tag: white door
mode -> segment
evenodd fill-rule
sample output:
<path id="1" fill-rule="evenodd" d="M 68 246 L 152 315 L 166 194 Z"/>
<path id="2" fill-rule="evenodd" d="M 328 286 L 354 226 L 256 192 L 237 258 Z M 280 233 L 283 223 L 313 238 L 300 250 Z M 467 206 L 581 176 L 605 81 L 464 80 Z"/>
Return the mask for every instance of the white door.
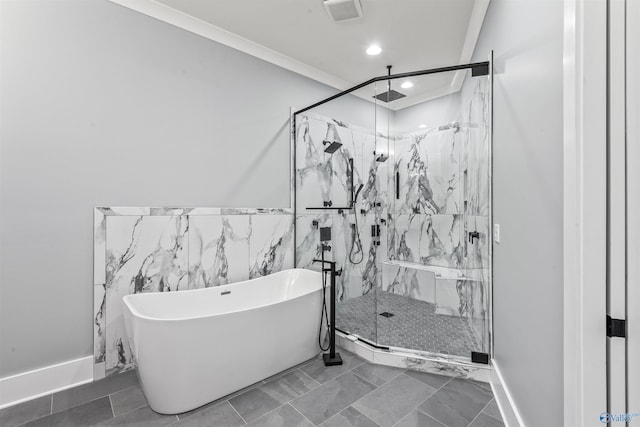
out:
<path id="1" fill-rule="evenodd" d="M 627 309 L 626 305 L 627 231 L 627 200 L 626 148 L 627 144 L 626 125 L 626 55 L 626 9 L 628 0 L 611 0 L 607 3 L 609 7 L 608 44 L 608 130 L 607 237 L 607 315 L 619 324 L 626 321 Z M 617 336 L 611 336 L 608 332 L 607 345 L 607 412 L 615 416 L 614 420 L 627 413 L 627 405 L 626 338 Z"/>
<path id="2" fill-rule="evenodd" d="M 609 0 L 608 89 L 608 152 L 607 301 L 607 313 L 611 318 L 620 320 L 621 327 L 619 333 L 622 337 L 607 337 L 607 388 L 609 421 L 612 426 L 625 425 L 625 420 L 629 421 L 629 425 L 640 424 L 640 79 L 640 0 Z"/>
<path id="3" fill-rule="evenodd" d="M 633 414 L 640 414 L 640 79 L 640 0 L 626 0 L 626 31 L 627 35 L 626 50 L 626 138 L 627 204 L 626 208 L 627 226 L 627 286 L 626 291 L 627 337 L 627 411 Z M 640 425 L 640 416 L 636 416 L 629 425 Z"/>

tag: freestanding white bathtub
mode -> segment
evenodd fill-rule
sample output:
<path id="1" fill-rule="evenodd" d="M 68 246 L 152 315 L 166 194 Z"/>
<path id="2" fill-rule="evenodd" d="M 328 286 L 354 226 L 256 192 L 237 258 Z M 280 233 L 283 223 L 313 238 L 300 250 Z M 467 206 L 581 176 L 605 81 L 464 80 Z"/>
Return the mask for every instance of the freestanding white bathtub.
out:
<path id="1" fill-rule="evenodd" d="M 321 273 L 303 269 L 290 269 L 267 276 L 234 284 L 181 292 L 134 294 L 123 297 L 126 329 L 136 362 L 142 388 L 150 406 L 154 411 L 164 414 L 175 414 L 191 410 L 282 371 L 311 358 L 319 353 L 318 338 L 322 300 Z"/>

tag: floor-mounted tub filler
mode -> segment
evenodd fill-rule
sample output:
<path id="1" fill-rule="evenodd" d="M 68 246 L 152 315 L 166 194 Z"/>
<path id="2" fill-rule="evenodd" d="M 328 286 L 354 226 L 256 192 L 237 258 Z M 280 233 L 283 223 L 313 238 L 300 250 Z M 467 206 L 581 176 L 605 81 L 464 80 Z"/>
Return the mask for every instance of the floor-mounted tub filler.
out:
<path id="1" fill-rule="evenodd" d="M 321 273 L 303 269 L 290 269 L 267 276 L 233 284 L 202 289 L 167 293 L 151 293 L 127 295 L 123 299 L 126 328 L 136 361 L 141 385 L 150 406 L 154 411 L 164 414 L 175 414 L 191 410 L 280 372 L 319 354 L 318 336 L 322 303 L 322 282 Z"/>

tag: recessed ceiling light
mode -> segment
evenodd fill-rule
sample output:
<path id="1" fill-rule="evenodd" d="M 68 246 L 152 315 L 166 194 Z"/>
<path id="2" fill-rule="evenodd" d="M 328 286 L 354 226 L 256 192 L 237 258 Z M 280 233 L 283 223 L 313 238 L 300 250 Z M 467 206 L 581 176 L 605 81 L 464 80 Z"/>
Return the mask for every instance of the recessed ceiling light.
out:
<path id="1" fill-rule="evenodd" d="M 401 88 L 406 89 L 412 88 L 413 87 L 413 83 L 409 81 L 406 81 L 401 84 Z"/>
<path id="2" fill-rule="evenodd" d="M 420 126 L 419 124 L 419 128 L 426 128 L 426 125 L 425 124 L 421 124 Z"/>
<path id="3" fill-rule="evenodd" d="M 381 53 L 382 49 L 377 45 L 371 45 L 371 46 L 367 48 L 366 53 L 369 55 L 377 55 Z"/>

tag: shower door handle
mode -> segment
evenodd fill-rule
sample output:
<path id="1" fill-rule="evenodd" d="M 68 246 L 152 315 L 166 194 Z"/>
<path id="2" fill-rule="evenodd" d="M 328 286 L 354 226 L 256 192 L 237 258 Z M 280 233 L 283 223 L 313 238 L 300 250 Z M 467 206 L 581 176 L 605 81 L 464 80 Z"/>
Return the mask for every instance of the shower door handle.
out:
<path id="1" fill-rule="evenodd" d="M 399 171 L 396 172 L 395 187 L 395 191 L 396 199 L 399 200 L 400 198 L 400 175 Z"/>

